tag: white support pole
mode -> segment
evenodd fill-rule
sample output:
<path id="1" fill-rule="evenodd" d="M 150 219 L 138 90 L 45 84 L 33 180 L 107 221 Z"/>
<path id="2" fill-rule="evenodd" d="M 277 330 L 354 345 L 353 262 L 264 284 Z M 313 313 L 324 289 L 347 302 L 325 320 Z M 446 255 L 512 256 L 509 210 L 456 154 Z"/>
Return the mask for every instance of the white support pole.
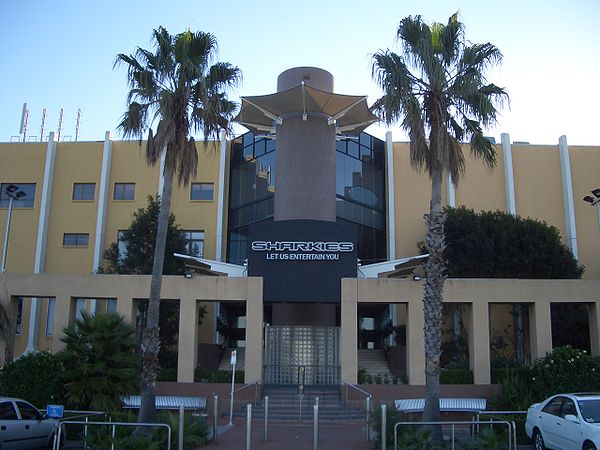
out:
<path id="1" fill-rule="evenodd" d="M 392 260 L 396 259 L 395 250 L 395 194 L 394 190 L 395 186 L 394 177 L 394 160 L 392 135 L 391 131 L 387 131 L 385 139 L 386 166 L 387 190 L 387 207 L 388 221 L 387 225 L 388 231 L 388 260 Z"/>
<path id="2" fill-rule="evenodd" d="M 574 209 L 573 189 L 572 185 L 571 168 L 566 135 L 562 135 L 559 139 L 559 146 L 561 169 L 564 207 L 565 213 L 565 240 L 567 245 L 571 250 L 575 258 L 578 259 L 578 251 L 576 231 L 576 223 Z"/>
<path id="3" fill-rule="evenodd" d="M 512 149 L 510 141 L 510 137 L 508 133 L 501 133 L 501 141 L 503 153 L 504 169 L 505 186 L 506 204 L 507 212 L 513 215 L 516 215 L 516 201 L 514 181 L 514 173 L 512 157 Z"/>
<path id="4" fill-rule="evenodd" d="M 53 186 L 54 171 L 57 143 L 55 139 L 55 132 L 50 132 L 46 153 L 46 157 L 43 182 L 40 203 L 40 213 L 38 223 L 38 230 L 36 238 L 36 246 L 33 273 L 43 273 L 45 269 L 45 260 L 49 220 L 51 212 L 51 205 Z M 37 297 L 32 297 L 29 321 L 28 340 L 24 353 L 26 353 L 37 350 L 37 342 L 39 331 L 39 302 Z"/>
<path id="5" fill-rule="evenodd" d="M 227 145 L 226 134 L 224 130 L 222 130 L 220 135 L 219 150 L 219 162 L 217 208 L 217 219 L 215 241 L 215 261 L 222 261 L 223 259 L 224 215 L 224 204 L 225 182 L 227 178 L 225 173 L 226 167 L 226 163 Z"/>

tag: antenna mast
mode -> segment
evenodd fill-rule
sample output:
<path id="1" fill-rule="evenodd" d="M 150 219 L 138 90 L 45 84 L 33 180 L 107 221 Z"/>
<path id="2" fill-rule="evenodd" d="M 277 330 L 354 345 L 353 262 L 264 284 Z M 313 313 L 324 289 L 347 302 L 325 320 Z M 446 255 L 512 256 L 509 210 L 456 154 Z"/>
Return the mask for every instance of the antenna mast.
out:
<path id="1" fill-rule="evenodd" d="M 41 126 L 40 131 L 40 142 L 43 142 L 44 138 L 44 132 L 46 116 L 46 108 L 44 108 L 42 112 Z"/>
<path id="2" fill-rule="evenodd" d="M 20 129 L 19 133 L 24 135 L 23 136 L 23 142 L 27 141 L 26 140 L 26 137 L 28 125 L 29 115 L 29 108 L 28 110 L 27 105 L 26 101 L 23 105 L 22 112 L 20 127 Z"/>
<path id="3" fill-rule="evenodd" d="M 62 107 L 60 110 L 60 112 L 58 125 L 57 138 L 58 143 L 60 140 L 61 132 L 62 128 L 64 111 Z"/>
<path id="4" fill-rule="evenodd" d="M 77 115 L 76 123 L 75 138 L 76 143 L 78 140 L 79 131 L 80 127 L 81 109 L 82 108 L 78 108 Z"/>

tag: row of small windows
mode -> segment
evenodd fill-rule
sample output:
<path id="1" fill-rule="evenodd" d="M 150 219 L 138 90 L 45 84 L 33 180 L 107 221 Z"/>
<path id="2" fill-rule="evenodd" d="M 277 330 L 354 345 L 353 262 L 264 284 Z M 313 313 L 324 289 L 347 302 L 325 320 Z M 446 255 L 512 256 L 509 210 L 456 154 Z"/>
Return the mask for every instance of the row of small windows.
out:
<path id="1" fill-rule="evenodd" d="M 13 200 L 12 208 L 33 208 L 35 200 L 36 183 L 21 183 L 17 184 L 9 183 L 2 183 L 0 186 L 0 208 L 7 208 L 11 199 Z M 191 183 L 190 194 L 190 200 L 195 201 L 212 201 L 214 198 L 214 183 Z M 95 183 L 73 183 L 72 201 L 95 201 Z M 131 201 L 135 200 L 135 195 L 136 183 L 114 183 L 113 200 L 127 201 Z M 25 194 L 18 197 L 10 196 L 7 191 L 8 186 L 17 186 L 20 192 Z"/>

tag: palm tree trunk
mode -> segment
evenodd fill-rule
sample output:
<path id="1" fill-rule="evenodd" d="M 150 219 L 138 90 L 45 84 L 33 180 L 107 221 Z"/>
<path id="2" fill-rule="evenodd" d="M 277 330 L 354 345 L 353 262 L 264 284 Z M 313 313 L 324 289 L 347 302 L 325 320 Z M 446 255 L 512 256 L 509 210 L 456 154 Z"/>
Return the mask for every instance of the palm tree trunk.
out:
<path id="1" fill-rule="evenodd" d="M 430 213 L 424 217 L 427 223 L 426 246 L 429 256 L 426 265 L 426 278 L 424 290 L 424 328 L 426 387 L 426 395 L 423 421 L 427 422 L 440 421 L 439 403 L 440 389 L 441 326 L 443 290 L 445 278 L 445 264 L 443 253 L 445 246 L 444 228 L 445 216 L 441 209 L 441 199 L 442 173 L 441 169 L 434 169 L 432 173 L 432 192 L 430 208 Z M 432 430 L 435 436 L 441 438 L 441 429 L 437 427 Z"/>
<path id="2" fill-rule="evenodd" d="M 158 374 L 160 369 L 158 357 L 160 348 L 159 327 L 159 321 L 160 299 L 164 258 L 168 225 L 170 214 L 171 198 L 173 178 L 173 172 L 165 169 L 163 189 L 161 197 L 153 262 L 153 267 L 147 315 L 146 327 L 143 331 L 141 345 L 141 375 L 140 380 L 141 400 L 138 421 L 144 423 L 152 422 L 156 416 L 155 399 L 155 391 Z"/>

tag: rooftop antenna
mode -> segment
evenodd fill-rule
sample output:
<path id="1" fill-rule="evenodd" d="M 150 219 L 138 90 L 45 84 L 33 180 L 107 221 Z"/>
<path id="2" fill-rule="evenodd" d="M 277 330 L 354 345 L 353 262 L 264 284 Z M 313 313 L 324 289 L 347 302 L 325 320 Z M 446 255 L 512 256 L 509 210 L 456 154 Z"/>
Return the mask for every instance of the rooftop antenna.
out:
<path id="1" fill-rule="evenodd" d="M 46 113 L 47 111 L 45 107 L 42 112 L 41 126 L 40 131 L 40 141 L 41 143 L 44 139 L 44 132 L 46 116 Z"/>
<path id="2" fill-rule="evenodd" d="M 81 109 L 82 108 L 78 108 L 77 113 L 76 125 L 75 136 L 75 140 L 77 143 L 78 139 L 79 131 L 80 127 Z"/>
<path id="3" fill-rule="evenodd" d="M 20 129 L 19 133 L 24 135 L 23 136 L 23 142 L 27 141 L 26 140 L 26 137 L 28 125 L 29 113 L 29 108 L 28 110 L 27 105 L 26 101 L 23 105 L 20 125 Z"/>
<path id="4" fill-rule="evenodd" d="M 62 107 L 60 110 L 58 126 L 57 137 L 57 141 L 60 142 L 60 139 L 63 121 L 64 111 Z"/>

